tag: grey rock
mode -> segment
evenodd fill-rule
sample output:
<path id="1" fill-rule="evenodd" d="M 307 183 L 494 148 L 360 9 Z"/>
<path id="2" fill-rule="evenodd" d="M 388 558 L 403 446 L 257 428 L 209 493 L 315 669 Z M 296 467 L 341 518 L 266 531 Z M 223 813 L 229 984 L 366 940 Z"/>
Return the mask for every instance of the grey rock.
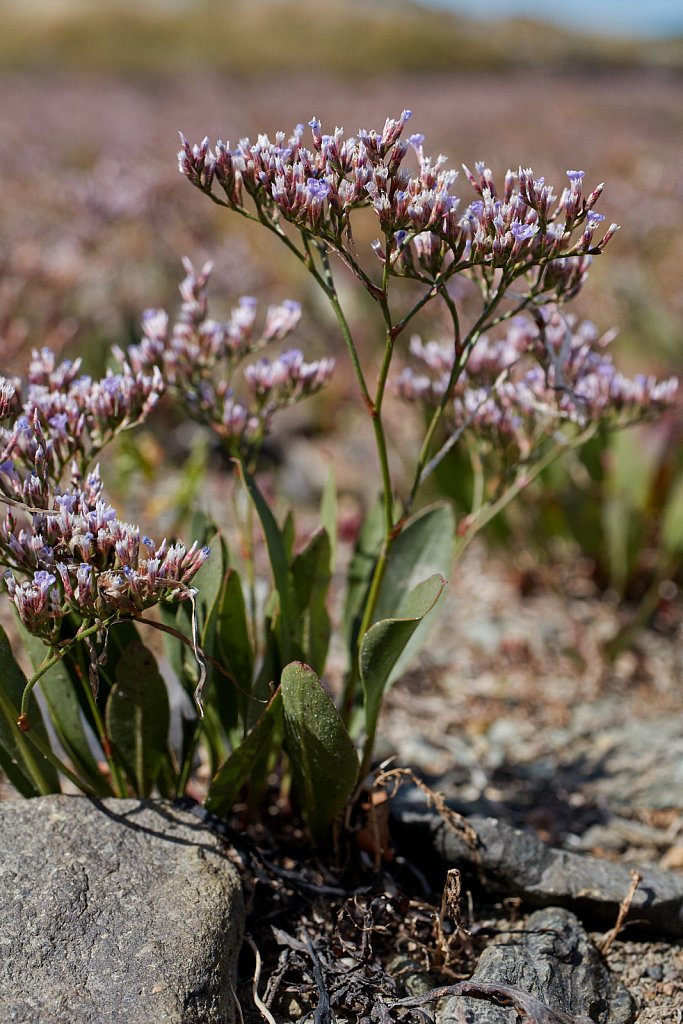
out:
<path id="1" fill-rule="evenodd" d="M 536 998 L 550 1010 L 547 1021 L 563 1020 L 562 1013 L 577 1022 L 583 1020 L 597 1024 L 629 1024 L 634 1018 L 634 1005 L 626 989 L 613 978 L 577 918 L 571 912 L 557 908 L 549 908 L 533 914 L 513 932 L 498 939 L 484 951 L 470 980 L 483 985 L 513 987 Z M 516 1010 L 468 996 L 446 999 L 440 1014 L 440 1024 L 512 1024 L 519 1019 Z"/>
<path id="2" fill-rule="evenodd" d="M 482 874 L 489 885 L 508 895 L 519 895 L 531 906 L 566 906 L 587 919 L 606 927 L 614 925 L 619 906 L 629 889 L 631 881 L 630 869 L 626 865 L 549 847 L 534 834 L 516 829 L 497 819 L 472 815 L 466 819 L 478 836 L 478 845 L 474 846 L 433 812 L 421 813 L 408 809 L 409 805 L 398 801 L 392 811 L 402 826 L 413 830 L 418 844 L 428 843 L 451 866 L 468 866 Z M 640 883 L 634 895 L 627 919 L 659 934 L 677 938 L 683 937 L 683 877 L 672 872 L 642 867 Z"/>
<path id="3" fill-rule="evenodd" d="M 207 832 L 193 815 L 163 801 L 94 800 L 84 797 L 53 796 L 0 804 L 0 1023 L 5 1024 L 227 1024 L 236 1020 L 232 986 L 244 925 L 244 905 L 240 880 L 219 839 Z"/>

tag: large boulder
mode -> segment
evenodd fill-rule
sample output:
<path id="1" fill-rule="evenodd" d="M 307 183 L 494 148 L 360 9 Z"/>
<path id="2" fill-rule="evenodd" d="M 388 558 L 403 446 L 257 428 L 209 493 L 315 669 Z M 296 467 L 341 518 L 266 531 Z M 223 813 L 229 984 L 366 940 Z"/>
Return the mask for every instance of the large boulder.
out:
<path id="1" fill-rule="evenodd" d="M 167 802 L 54 796 L 0 804 L 0 1023 L 39 1024 L 227 1024 L 235 1020 L 234 975 L 245 924 L 241 883 L 221 840 L 206 831 L 197 818 Z"/>

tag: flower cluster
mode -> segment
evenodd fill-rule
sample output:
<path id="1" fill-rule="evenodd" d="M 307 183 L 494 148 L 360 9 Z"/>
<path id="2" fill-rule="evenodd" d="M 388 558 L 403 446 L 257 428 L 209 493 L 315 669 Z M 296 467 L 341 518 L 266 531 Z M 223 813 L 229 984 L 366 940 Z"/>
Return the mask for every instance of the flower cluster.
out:
<path id="1" fill-rule="evenodd" d="M 53 643 L 58 639 L 62 618 L 74 611 L 82 618 L 100 621 L 137 613 L 162 599 L 182 599 L 190 595 L 189 583 L 208 556 L 208 549 L 186 548 L 181 544 L 155 544 L 147 538 L 141 540 L 138 528 L 118 519 L 114 509 L 105 502 L 99 468 L 89 469 L 96 454 L 118 433 L 146 419 L 165 388 L 159 367 L 133 369 L 124 358 L 119 372 L 109 371 L 99 380 L 81 373 L 81 360 L 58 362 L 50 349 L 33 352 L 25 387 L 18 381 L 0 380 L 0 499 L 8 508 L 0 526 L 0 565 L 4 565 L 6 587 L 23 623 L 32 632 Z"/>
<path id="2" fill-rule="evenodd" d="M 242 138 L 234 149 L 219 140 L 212 150 L 208 138 L 193 146 L 181 135 L 179 168 L 192 184 L 226 206 L 244 211 L 246 197 L 250 196 L 261 216 L 275 223 L 281 218 L 342 250 L 352 210 L 366 206 L 373 208 L 384 239 L 374 244 L 375 252 L 393 273 L 431 280 L 474 267 L 501 268 L 515 276 L 537 266 L 537 288 L 553 293 L 557 299 L 574 294 L 585 273 L 587 253 L 601 253 L 617 229 L 615 223 L 597 238 L 604 216 L 594 210 L 603 189 L 602 183 L 586 195 L 583 188 L 584 171 L 567 170 L 568 185 L 557 191 L 526 167 L 507 171 L 502 188 L 497 187 L 491 170 L 482 162 L 475 163 L 475 174 L 463 165 L 466 178 L 476 197 L 464 206 L 452 190 L 459 172 L 449 167 L 443 154 L 434 159 L 425 154 L 423 134 L 401 138 L 411 112 L 405 109 L 398 119 L 388 118 L 381 132 L 363 130 L 346 139 L 342 128 L 325 135 L 317 118 L 311 119 L 312 145 L 303 145 L 304 125 L 297 125 L 290 138 L 278 131 L 274 142 L 260 134 L 255 143 Z M 411 149 L 417 169 L 411 172 L 403 162 Z"/>
<path id="3" fill-rule="evenodd" d="M 327 385 L 334 369 L 334 359 L 327 358 L 307 363 L 299 349 L 290 349 L 274 359 L 261 358 L 246 367 L 243 374 L 248 396 L 242 401 L 237 398 L 232 382 L 239 364 L 268 344 L 284 340 L 297 327 L 301 314 L 300 304 L 289 300 L 268 308 L 262 330 L 256 330 L 257 304 L 250 296 L 241 298 L 225 323 L 208 318 L 206 290 L 211 268 L 208 263 L 198 275 L 188 260 L 184 260 L 186 276 L 180 287 L 183 302 L 176 321 L 171 328 L 169 315 L 164 310 L 149 310 L 143 315 L 143 341 L 128 349 L 127 358 L 136 372 L 161 372 L 192 417 L 206 424 L 236 453 L 258 444 L 270 429 L 273 417 L 278 410 L 318 391 Z"/>
<path id="4" fill-rule="evenodd" d="M 513 319 L 502 338 L 480 337 L 472 347 L 462 371 L 452 387 L 446 412 L 452 429 L 472 428 L 480 435 L 492 437 L 503 443 L 513 441 L 518 451 L 528 453 L 538 438 L 551 435 L 564 421 L 581 427 L 600 422 L 621 426 L 661 413 L 676 400 L 678 384 L 675 378 L 659 381 L 652 377 L 627 378 L 615 367 L 607 348 L 614 334 L 600 336 L 592 322 L 576 323 L 555 307 L 548 306 L 539 311 L 536 321 L 521 317 Z M 424 343 L 416 336 L 410 346 L 411 355 L 425 368 L 419 374 L 406 366 L 397 379 L 396 390 L 403 399 L 435 405 L 442 401 L 448 389 L 455 358 L 453 346 L 434 341 Z"/>
<path id="5" fill-rule="evenodd" d="M 4 378 L 0 380 L 0 421 L 7 419 L 16 412 L 18 403 L 17 388 L 15 383 Z"/>
<path id="6" fill-rule="evenodd" d="M 4 420 L 19 412 L 11 424 L 0 425 L 0 493 L 13 500 L 34 507 L 48 507 L 52 491 L 59 485 L 65 470 L 74 462 L 82 474 L 101 449 L 119 432 L 143 421 L 157 402 L 165 387 L 159 369 L 153 368 L 150 373 L 136 372 L 125 362 L 118 373 L 108 370 L 104 378 L 97 380 L 80 372 L 81 361 L 66 360 L 58 364 L 51 349 L 44 348 L 33 353 L 28 373 L 28 383 L 23 397 L 20 382 L 0 380 L 0 413 L 5 410 Z"/>
<path id="7" fill-rule="evenodd" d="M 53 508 L 31 514 L 30 525 L 20 525 L 10 508 L 0 526 L 0 561 L 9 567 L 4 576 L 8 591 L 23 623 L 30 631 L 50 640 L 57 636 L 61 619 L 72 611 L 83 618 L 104 621 L 120 615 L 134 615 L 163 599 L 182 599 L 189 596 L 189 584 L 210 553 L 194 543 L 190 549 L 179 543 L 169 545 L 166 539 L 158 546 L 149 537 L 141 537 L 139 528 L 119 520 L 114 509 L 102 498 L 102 482 L 97 468 L 81 483 L 76 479 L 69 490 L 54 497 Z M 16 575 L 24 577 L 18 583 Z"/>

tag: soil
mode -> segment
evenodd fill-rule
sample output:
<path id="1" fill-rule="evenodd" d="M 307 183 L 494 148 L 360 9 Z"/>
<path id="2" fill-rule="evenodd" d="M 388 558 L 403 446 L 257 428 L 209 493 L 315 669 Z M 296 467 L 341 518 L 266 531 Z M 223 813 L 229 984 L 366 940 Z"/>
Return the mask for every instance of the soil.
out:
<path id="1" fill-rule="evenodd" d="M 390 692 L 383 715 L 381 757 L 410 768 L 463 813 L 486 813 L 533 832 L 553 846 L 643 867 L 657 866 L 680 874 L 683 869 L 683 783 L 680 748 L 681 605 L 667 605 L 613 665 L 604 657 L 603 645 L 628 618 L 630 612 L 596 592 L 587 564 L 570 559 L 531 576 L 523 563 L 475 544 L 461 564 L 434 627 L 427 654 Z M 249 929 L 262 960 L 260 990 L 277 1020 L 297 1019 L 310 1011 L 316 1020 L 363 1019 L 404 995 L 469 978 L 484 947 L 502 931 L 524 928 L 530 909 L 517 897 L 494 896 L 477 878 L 463 875 L 460 897 L 449 896 L 445 867 L 420 849 L 406 847 L 395 835 L 389 858 L 379 865 L 361 852 L 361 875 L 326 871 L 322 863 L 302 858 L 301 835 L 289 833 L 270 846 L 270 861 L 289 874 L 257 878 Z M 639 1024 L 683 1022 L 683 944 L 641 931 L 629 918 L 607 945 L 606 964 L 633 996 Z M 246 952 L 240 997 L 246 1018 L 251 1019 L 254 953 Z M 599 948 L 607 938 L 589 918 L 583 921 Z M 394 1009 L 386 1020 L 425 1020 Z"/>
<path id="2" fill-rule="evenodd" d="M 655 865 L 680 873 L 683 866 L 683 796 L 681 751 L 673 737 L 683 735 L 680 713 L 682 630 L 680 603 L 663 606 L 651 624 L 612 665 L 604 656 L 604 645 L 633 613 L 599 594 L 591 581 L 589 565 L 573 558 L 532 574 L 523 559 L 487 555 L 480 546 L 470 550 L 453 581 L 441 617 L 436 621 L 427 659 L 388 695 L 381 733 L 394 744 L 398 764 L 410 765 L 430 777 L 461 810 L 476 809 L 533 830 L 549 844 L 642 866 Z M 631 940 L 628 925 L 607 952 L 607 962 L 637 1000 L 640 1023 L 683 1021 L 683 944 Z"/>

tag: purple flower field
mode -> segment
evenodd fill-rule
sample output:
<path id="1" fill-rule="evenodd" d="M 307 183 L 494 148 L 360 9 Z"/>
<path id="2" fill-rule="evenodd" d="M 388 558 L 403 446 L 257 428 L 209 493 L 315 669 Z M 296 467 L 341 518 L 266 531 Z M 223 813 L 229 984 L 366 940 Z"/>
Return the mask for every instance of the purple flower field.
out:
<path id="1" fill-rule="evenodd" d="M 683 313 L 679 268 L 683 259 L 683 191 L 679 163 L 683 132 L 678 81 L 664 74 L 637 70 L 601 74 L 521 72 L 337 80 L 296 76 L 246 81 L 195 72 L 151 81 L 127 81 L 83 75 L 4 73 L 0 81 L 4 101 L 0 107 L 0 327 L 7 370 L 22 366 L 21 347 L 48 343 L 57 348 L 128 340 L 146 307 L 172 304 L 181 275 L 180 257 L 187 254 L 197 266 L 211 256 L 216 284 L 228 297 L 277 291 L 277 299 L 298 298 L 307 306 L 308 281 L 280 253 L 276 243 L 217 213 L 183 185 L 175 159 L 180 129 L 189 138 L 221 138 L 234 144 L 244 135 L 285 130 L 316 115 L 328 132 L 339 122 L 351 134 L 362 124 L 380 124 L 409 105 L 414 112 L 411 130 L 424 134 L 429 152 L 446 154 L 452 167 L 484 160 L 498 177 L 522 164 L 554 181 L 563 179 L 567 168 L 583 167 L 587 189 L 607 181 L 600 209 L 623 227 L 606 260 L 596 259 L 590 284 L 577 304 L 578 313 L 595 318 L 599 328 L 619 327 L 622 347 L 642 369 L 643 354 L 658 370 L 678 367 L 677 344 Z M 358 238 L 359 251 L 372 240 L 375 225 L 368 219 L 368 238 Z"/>

